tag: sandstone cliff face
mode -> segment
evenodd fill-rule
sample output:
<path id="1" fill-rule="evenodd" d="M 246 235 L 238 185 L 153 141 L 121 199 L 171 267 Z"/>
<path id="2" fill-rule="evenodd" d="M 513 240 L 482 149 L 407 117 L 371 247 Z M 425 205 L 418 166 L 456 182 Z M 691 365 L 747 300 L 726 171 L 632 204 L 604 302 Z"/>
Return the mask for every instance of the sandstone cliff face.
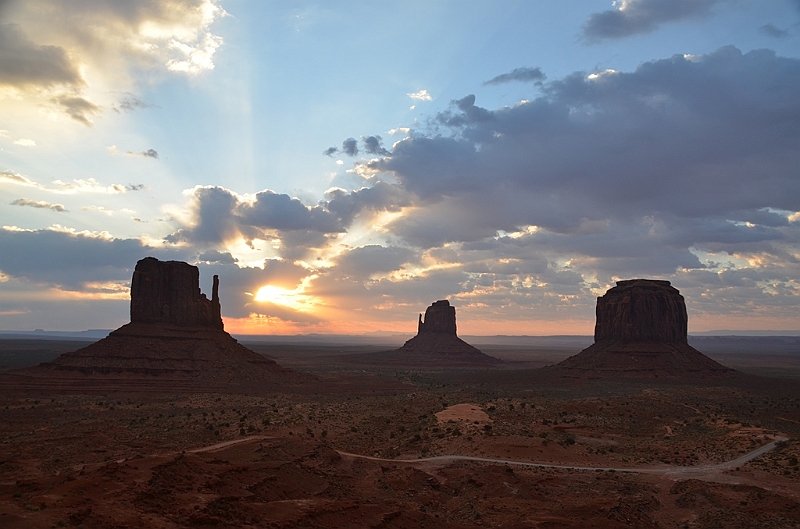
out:
<path id="1" fill-rule="evenodd" d="M 438 300 L 426 309 L 424 322 L 420 314 L 418 326 L 418 334 L 429 333 L 440 333 L 456 335 L 456 322 L 455 307 L 451 306 L 448 300 Z"/>
<path id="2" fill-rule="evenodd" d="M 575 377 L 698 378 L 731 374 L 732 370 L 719 364 L 688 345 L 687 336 L 688 319 L 684 297 L 667 281 L 635 279 L 620 282 L 597 300 L 595 336 L 595 344 L 555 366 L 568 376 Z"/>
<path id="3" fill-rule="evenodd" d="M 199 271 L 197 267 L 178 261 L 160 261 L 150 256 L 137 262 L 133 276 L 131 287 L 131 323 L 167 323 L 182 326 L 198 326 L 223 329 L 218 291 L 219 283 L 218 276 L 214 276 L 212 299 L 208 300 L 199 287 Z"/>
<path id="4" fill-rule="evenodd" d="M 619 282 L 604 295 L 597 300 L 596 315 L 595 342 L 616 341 L 625 343 L 632 342 L 687 343 L 687 326 L 688 318 L 684 298 L 668 281 L 634 279 Z"/>

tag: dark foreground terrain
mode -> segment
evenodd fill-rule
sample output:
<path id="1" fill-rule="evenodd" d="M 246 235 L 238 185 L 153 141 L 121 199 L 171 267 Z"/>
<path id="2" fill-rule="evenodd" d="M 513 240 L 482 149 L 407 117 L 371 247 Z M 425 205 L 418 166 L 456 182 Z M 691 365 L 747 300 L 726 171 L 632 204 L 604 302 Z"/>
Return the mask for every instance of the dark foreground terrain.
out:
<path id="1" fill-rule="evenodd" d="M 716 360 L 749 374 L 696 380 L 566 380 L 538 368 L 576 353 L 575 344 L 480 344 L 481 351 L 506 361 L 501 367 L 474 369 L 383 367 L 372 363 L 372 354 L 387 347 L 247 344 L 286 367 L 316 376 L 313 386 L 292 394 L 265 392 L 256 396 L 220 393 L 92 393 L 91 387 L 68 394 L 32 394 L 0 389 L 0 527 L 328 527 L 800 527 L 800 390 L 795 382 L 800 370 L 797 349 L 760 350 L 703 350 Z M 45 345 L 0 342 L 2 358 L 25 359 L 24 348 L 35 352 L 37 361 L 48 360 Z M 747 462 L 724 464 L 784 438 L 775 448 Z M 473 456 L 507 463 L 449 459 L 413 460 L 448 455 Z M 551 467 L 523 467 L 513 462 L 542 463 Z"/>

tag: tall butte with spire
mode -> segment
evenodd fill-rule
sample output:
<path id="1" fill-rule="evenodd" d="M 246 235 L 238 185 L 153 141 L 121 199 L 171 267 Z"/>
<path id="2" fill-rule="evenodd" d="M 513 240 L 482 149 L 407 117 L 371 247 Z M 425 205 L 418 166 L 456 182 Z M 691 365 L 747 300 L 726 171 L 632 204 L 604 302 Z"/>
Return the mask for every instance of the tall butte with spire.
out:
<path id="1" fill-rule="evenodd" d="M 588 377 L 611 375 L 639 377 L 694 377 L 715 376 L 732 373 L 732 370 L 714 361 L 689 345 L 687 336 L 688 318 L 684 297 L 667 280 L 633 279 L 618 282 L 601 297 L 597 298 L 595 332 L 593 345 L 556 365 L 568 374 Z"/>
<path id="2" fill-rule="evenodd" d="M 409 340 L 398 350 L 380 354 L 389 362 L 408 365 L 425 364 L 437 364 L 443 366 L 460 366 L 498 364 L 500 360 L 485 354 L 458 337 L 456 333 L 456 312 L 455 307 L 451 306 L 448 300 L 438 300 L 426 309 L 425 316 L 419 315 L 417 335 Z"/>
<path id="3" fill-rule="evenodd" d="M 214 276 L 211 300 L 200 291 L 198 267 L 177 261 L 162 261 L 148 256 L 137 263 L 132 277 L 130 313 L 131 322 L 110 333 L 108 337 L 76 351 L 64 354 L 52 362 L 11 373 L 9 383 L 25 388 L 91 391 L 125 390 L 130 391 L 229 391 L 258 392 L 310 381 L 313 377 L 289 370 L 241 345 L 224 330 L 221 314 L 218 276 Z"/>

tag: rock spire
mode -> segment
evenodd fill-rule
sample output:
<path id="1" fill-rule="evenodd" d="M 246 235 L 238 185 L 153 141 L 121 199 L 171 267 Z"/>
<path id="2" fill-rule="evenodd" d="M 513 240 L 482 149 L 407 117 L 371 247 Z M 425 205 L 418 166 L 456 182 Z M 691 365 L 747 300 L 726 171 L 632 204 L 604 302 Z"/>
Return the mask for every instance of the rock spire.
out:
<path id="1" fill-rule="evenodd" d="M 410 365 L 465 366 L 495 364 L 501 361 L 497 359 L 487 355 L 459 338 L 456 333 L 456 309 L 446 300 L 440 300 L 435 302 L 426 309 L 424 317 L 419 314 L 417 335 L 406 342 L 400 349 L 384 353 L 378 353 L 384 363 Z"/>

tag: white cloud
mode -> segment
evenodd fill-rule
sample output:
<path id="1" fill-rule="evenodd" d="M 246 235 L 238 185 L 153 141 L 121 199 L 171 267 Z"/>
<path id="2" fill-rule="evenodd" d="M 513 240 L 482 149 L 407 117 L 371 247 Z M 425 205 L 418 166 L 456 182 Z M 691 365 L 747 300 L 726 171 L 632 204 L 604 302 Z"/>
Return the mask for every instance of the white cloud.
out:
<path id="1" fill-rule="evenodd" d="M 414 100 L 421 101 L 430 101 L 433 99 L 426 89 L 421 89 L 419 91 L 407 94 L 408 97 Z"/>
<path id="2" fill-rule="evenodd" d="M 89 127 L 105 108 L 118 110 L 115 101 L 100 101 L 104 94 L 125 92 L 134 86 L 134 78 L 156 77 L 168 72 L 196 75 L 214 68 L 214 57 L 223 40 L 211 31 L 212 23 L 227 14 L 216 0 L 173 0 L 166 2 L 147 0 L 130 0 L 123 2 L 111 2 L 103 0 L 87 0 L 79 2 L 10 0 L 3 6 L 5 24 L 0 24 L 0 83 L 30 110 L 33 119 L 42 111 L 60 112 Z M 148 105 L 137 99 L 126 98 L 121 104 L 123 111 Z"/>
<path id="3" fill-rule="evenodd" d="M 48 209 L 59 212 L 67 212 L 66 208 L 61 204 L 54 203 L 50 203 L 45 201 L 37 201 L 24 198 L 20 198 L 11 202 L 12 205 L 25 206 L 42 209 Z"/>
<path id="4" fill-rule="evenodd" d="M 102 206 L 96 205 L 88 205 L 90 206 L 85 206 L 80 209 L 88 212 L 95 212 L 104 214 L 109 216 L 113 215 L 113 211 L 106 208 Z"/>
<path id="5" fill-rule="evenodd" d="M 20 138 L 22 139 L 14 140 L 13 144 L 25 147 L 34 147 L 36 146 L 36 142 L 34 140 L 25 138 Z"/>
<path id="6" fill-rule="evenodd" d="M 148 158 L 158 159 L 159 155 L 157 151 L 151 148 L 146 150 L 137 152 L 129 151 L 120 151 L 115 144 L 107 147 L 109 154 L 116 156 L 119 155 Z"/>
<path id="7" fill-rule="evenodd" d="M 66 182 L 59 180 L 52 181 L 53 186 L 49 187 L 33 180 L 28 177 L 9 170 L 4 171 L 0 171 L 0 182 L 5 182 L 26 187 L 31 187 L 54 193 L 65 194 L 91 193 L 108 194 L 122 194 L 133 191 L 138 191 L 144 189 L 144 185 L 140 184 L 114 184 L 106 185 L 99 182 L 95 178 L 81 179 L 75 179 L 70 182 Z"/>

